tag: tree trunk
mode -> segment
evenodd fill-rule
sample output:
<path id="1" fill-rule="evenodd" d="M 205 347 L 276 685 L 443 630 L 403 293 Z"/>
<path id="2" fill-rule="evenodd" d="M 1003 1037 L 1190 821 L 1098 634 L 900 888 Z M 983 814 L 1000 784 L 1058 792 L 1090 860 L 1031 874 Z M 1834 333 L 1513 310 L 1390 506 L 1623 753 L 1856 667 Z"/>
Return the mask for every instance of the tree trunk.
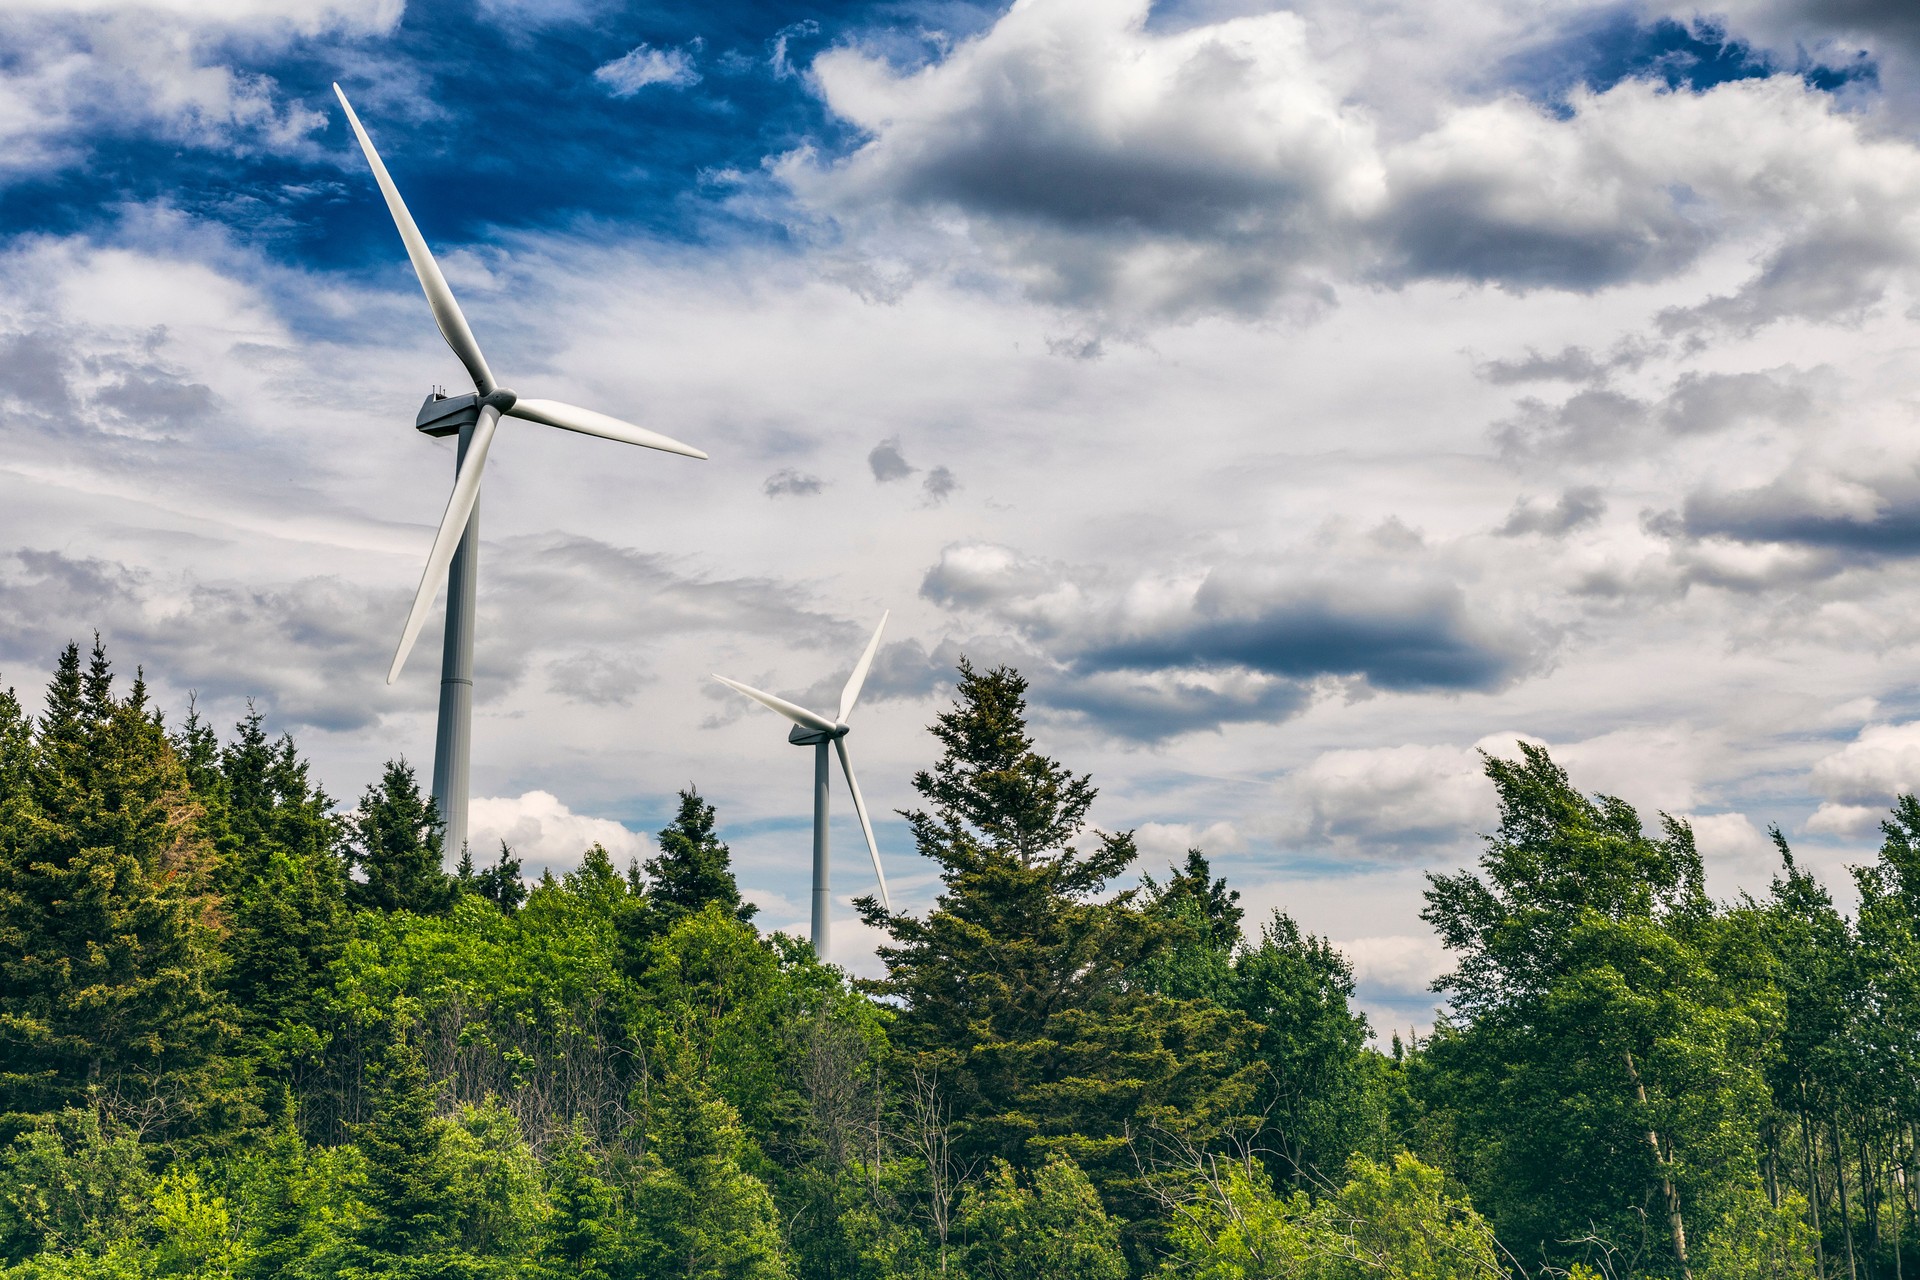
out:
<path id="1" fill-rule="evenodd" d="M 1839 1205 L 1847 1251 L 1850 1280 L 1858 1280 L 1857 1268 L 1844 1169 L 1844 1158 L 1840 1140 L 1839 1116 L 1836 1109 L 1832 1114 L 1831 1136 L 1838 1190 Z"/>
<path id="2" fill-rule="evenodd" d="M 1802 1106 L 1800 1111 L 1803 1145 L 1803 1153 L 1808 1179 L 1808 1194 L 1816 1252 L 1817 1274 L 1820 1280 L 1826 1280 L 1826 1273 L 1824 1253 L 1824 1239 L 1820 1218 L 1821 1197 L 1817 1173 L 1816 1147 L 1811 1123 L 1805 1104 L 1804 1087 L 1801 1091 Z"/>
<path id="3" fill-rule="evenodd" d="M 1670 1175 L 1670 1156 L 1663 1148 L 1657 1131 L 1649 1127 L 1646 1133 L 1656 1167 L 1661 1170 L 1661 1184 L 1675 1256 L 1680 1267 L 1683 1280 L 1691 1280 L 1691 1271 L 1688 1262 L 1685 1230 L 1680 1197 Z M 1628 1073 L 1643 1111 L 1649 1107 L 1648 1095 L 1635 1065 L 1631 1051 L 1623 1054 Z"/>
<path id="4" fill-rule="evenodd" d="M 1779 1180 L 1780 1148 L 1778 1115 L 1769 1115 L 1765 1121 L 1766 1140 L 1766 1185 L 1770 1206 L 1777 1210 L 1781 1200 Z"/>

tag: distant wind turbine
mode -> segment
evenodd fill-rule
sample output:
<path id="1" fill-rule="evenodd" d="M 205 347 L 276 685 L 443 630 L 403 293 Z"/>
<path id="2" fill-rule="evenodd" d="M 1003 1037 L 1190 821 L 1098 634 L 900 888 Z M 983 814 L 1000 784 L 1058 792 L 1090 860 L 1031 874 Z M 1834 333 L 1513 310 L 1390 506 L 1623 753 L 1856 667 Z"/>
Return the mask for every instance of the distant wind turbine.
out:
<path id="1" fill-rule="evenodd" d="M 362 124 L 337 84 L 334 88 L 381 191 L 443 337 L 471 376 L 475 393 L 448 397 L 437 390 L 430 393 L 417 415 L 416 428 L 429 436 L 459 435 L 456 478 L 386 680 L 396 681 L 424 624 L 442 572 L 447 574 L 448 595 L 432 791 L 445 823 L 445 848 L 457 852 L 467 843 L 472 704 L 473 637 L 478 548 L 478 500 L 482 472 L 501 415 L 700 459 L 707 454 L 666 436 L 591 410 L 551 400 L 522 398 L 497 383 L 447 283 Z"/>
<path id="2" fill-rule="evenodd" d="M 792 744 L 815 747 L 811 942 L 817 956 L 827 960 L 830 949 L 831 903 L 829 888 L 829 844 L 828 833 L 830 768 L 827 755 L 829 743 L 837 753 L 876 873 L 883 905 L 891 912 L 890 900 L 871 823 L 844 742 L 850 731 L 847 721 L 871 667 L 888 615 L 884 614 L 842 691 L 837 718 L 831 720 L 771 694 L 716 674 L 714 679 L 776 711 L 794 723 L 787 740 Z"/>

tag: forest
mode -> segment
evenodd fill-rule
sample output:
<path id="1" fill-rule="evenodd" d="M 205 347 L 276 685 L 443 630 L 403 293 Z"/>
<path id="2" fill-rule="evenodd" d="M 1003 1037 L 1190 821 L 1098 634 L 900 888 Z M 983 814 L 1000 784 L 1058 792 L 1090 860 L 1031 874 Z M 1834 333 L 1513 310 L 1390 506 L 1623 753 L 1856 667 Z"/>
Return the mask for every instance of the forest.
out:
<path id="1" fill-rule="evenodd" d="M 1378 1043 L 1358 1010 L 1350 962 L 1283 912 L 1251 920 L 1200 849 L 1172 868 L 1143 867 L 1130 834 L 1089 827 L 1094 781 L 1043 754 L 1031 736 L 1020 674 L 962 664 L 904 818 L 942 888 L 925 915 L 860 908 L 885 935 L 883 977 L 852 981 L 793 937 L 761 931 L 738 890 L 715 810 L 690 786 L 645 863 L 620 867 L 595 847 L 572 873 L 527 884 L 511 851 L 447 858 L 431 800 L 398 760 L 350 806 L 325 793 L 294 743 L 251 712 L 230 730 L 160 712 L 141 678 L 117 678 L 100 643 L 62 653 L 40 703 L 0 694 L 0 1275 L 9 1280 L 174 1277 L 475 1277 L 1038 1280 L 1566 1277 L 1899 1277 L 1920 1265 L 1914 1179 L 1920 1172 L 1920 800 L 1899 797 L 1842 910 L 1775 831 L 1780 866 L 1765 897 L 1713 898 L 1687 823 L 1583 792 L 1542 747 L 1485 760 L 1500 806 L 1476 868 L 1430 877 L 1424 914 L 1453 959 L 1430 1038 Z"/>

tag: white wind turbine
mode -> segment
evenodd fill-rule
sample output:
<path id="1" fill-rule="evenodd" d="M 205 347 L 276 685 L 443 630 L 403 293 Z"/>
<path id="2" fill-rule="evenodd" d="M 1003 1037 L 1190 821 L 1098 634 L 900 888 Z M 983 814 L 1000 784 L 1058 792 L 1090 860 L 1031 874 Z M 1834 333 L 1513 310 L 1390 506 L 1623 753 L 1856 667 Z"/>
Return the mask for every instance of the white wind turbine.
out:
<path id="1" fill-rule="evenodd" d="M 456 478 L 387 677 L 389 685 L 397 679 L 424 624 L 442 572 L 447 573 L 448 595 L 432 791 L 445 822 L 445 848 L 455 852 L 466 844 L 471 730 L 473 637 L 478 548 L 478 499 L 482 472 L 501 415 L 704 460 L 706 453 L 670 438 L 598 412 L 551 400 L 523 398 L 497 384 L 447 283 L 362 124 L 337 84 L 335 91 L 370 166 L 443 337 L 473 379 L 474 393 L 449 397 L 436 390 L 430 393 L 417 415 L 416 428 L 429 436 L 459 435 Z"/>
<path id="2" fill-rule="evenodd" d="M 829 957 L 831 917 L 828 829 L 830 768 L 827 755 L 829 743 L 837 753 L 876 873 L 883 905 L 891 912 L 890 900 L 871 823 L 844 742 L 850 731 L 847 721 L 872 664 L 888 614 L 884 614 L 842 691 L 837 718 L 831 720 L 771 694 L 716 674 L 715 679 L 767 706 L 794 722 L 787 739 L 791 744 L 815 747 L 811 924 L 813 949 L 823 961 Z"/>

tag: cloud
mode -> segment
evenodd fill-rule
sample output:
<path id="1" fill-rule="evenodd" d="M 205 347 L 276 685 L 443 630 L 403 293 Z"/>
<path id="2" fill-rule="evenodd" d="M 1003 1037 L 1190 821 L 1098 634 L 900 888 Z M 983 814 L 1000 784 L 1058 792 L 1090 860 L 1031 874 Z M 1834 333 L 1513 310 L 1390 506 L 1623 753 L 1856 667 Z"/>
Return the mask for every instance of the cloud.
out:
<path id="1" fill-rule="evenodd" d="M 819 477 L 789 468 L 784 468 L 767 477 L 763 485 L 763 491 L 768 497 L 793 496 L 810 496 L 820 494 L 825 482 Z"/>
<path id="2" fill-rule="evenodd" d="M 1706 863 L 1710 875 L 1725 874 L 1745 879 L 1764 879 L 1767 873 L 1778 866 L 1779 856 L 1771 838 L 1742 812 L 1684 816 L 1694 834 L 1696 846 Z"/>
<path id="3" fill-rule="evenodd" d="M 0 14 L 0 44 L 10 55 L 0 67 L 0 182 L 75 162 L 104 139 L 146 137 L 238 156 L 319 155 L 309 137 L 325 126 L 325 116 L 290 98 L 272 76 L 228 64 L 228 38 L 268 47 L 332 29 L 363 33 L 386 29 L 399 16 L 397 3 L 270 4 L 233 2 L 223 4 L 65 5 L 27 3 Z"/>
<path id="4" fill-rule="evenodd" d="M 646 860 L 654 851 L 651 841 L 614 821 L 576 813 L 551 792 L 533 789 L 516 797 L 474 797 L 470 800 L 468 845 L 478 866 L 491 864 L 502 840 L 521 858 L 524 875 L 531 880 L 549 868 L 558 875 L 577 867 L 583 854 L 596 842 L 604 847 L 619 868 L 630 859 Z M 459 851 L 448 851 L 448 864 L 457 863 Z"/>
<path id="5" fill-rule="evenodd" d="M 1414 995 L 1430 991 L 1432 983 L 1452 967 L 1450 958 L 1436 936 L 1427 934 L 1360 937 L 1338 941 L 1336 945 L 1353 966 L 1356 984 L 1380 993 Z"/>
<path id="6" fill-rule="evenodd" d="M 630 50 L 619 58 L 602 65 L 594 71 L 593 78 L 615 98 L 631 97 L 647 86 L 662 85 L 678 88 L 691 86 L 701 79 L 690 53 L 684 49 L 657 49 L 643 43 Z"/>
<path id="7" fill-rule="evenodd" d="M 1859 480 L 1820 468 L 1798 466 L 1764 486 L 1728 491 L 1701 489 L 1688 496 L 1680 513 L 1667 513 L 1653 520 L 1654 530 L 1687 544 L 1717 543 L 1779 548 L 1811 554 L 1791 562 L 1794 573 L 1831 574 L 1845 567 L 1888 558 L 1906 558 L 1920 551 L 1920 475 L 1904 473 Z"/>
<path id="8" fill-rule="evenodd" d="M 1670 278 L 1695 266 L 1709 249 L 1740 236 L 1768 243 L 1758 274 L 1727 297 L 1670 312 L 1664 326 L 1675 334 L 1711 327 L 1747 332 L 1788 315 L 1823 320 L 1855 317 L 1915 262 L 1917 231 L 1908 213 L 1920 193 L 1920 149 L 1879 137 L 1796 74 L 1737 80 L 1699 90 L 1633 78 L 1547 106 L 1512 93 L 1441 108 L 1424 130 L 1389 140 L 1333 62 L 1314 56 L 1306 17 L 1279 11 L 1164 27 L 1150 22 L 1148 0 L 1030 0 L 928 62 L 902 67 L 854 43 L 820 54 L 812 69 L 827 107 L 867 137 L 851 155 L 830 161 L 803 149 L 787 156 L 777 170 L 799 196 L 846 227 L 891 234 L 890 249 L 976 268 L 982 257 L 1041 301 L 1117 316 L 1163 320 L 1324 308 L 1342 282 L 1443 280 L 1581 292 Z"/>
<path id="9" fill-rule="evenodd" d="M 883 440 L 869 452 L 868 461 L 875 480 L 879 483 L 889 483 L 903 479 L 915 473 L 918 469 L 907 462 L 901 450 L 898 436 Z"/>
<path id="10" fill-rule="evenodd" d="M 1675 437 L 1699 437 L 1748 425 L 1798 426 L 1813 416 L 1826 397 L 1824 373 L 1784 368 L 1767 372 L 1707 373 L 1691 371 L 1681 374 L 1658 401 L 1650 402 L 1603 387 L 1589 387 L 1554 405 L 1530 396 L 1516 403 L 1516 414 L 1493 424 L 1492 437 L 1503 455 L 1512 460 L 1557 459 L 1580 460 L 1617 457 L 1649 447 L 1649 428 L 1657 426 Z"/>
<path id="11" fill-rule="evenodd" d="M 1462 692 L 1503 688 L 1536 668 L 1544 655 L 1541 639 L 1526 629 L 1473 610 L 1459 586 L 1419 571 L 1419 539 L 1383 555 L 1379 538 L 1364 540 L 1379 558 L 1378 572 L 1294 571 L 1229 562 L 1199 574 L 1110 580 L 988 543 L 950 545 L 922 580 L 921 596 L 954 610 L 984 614 L 1009 628 L 1046 663 L 1036 685 L 1049 703 L 1089 715 L 1114 731 L 1145 740 L 1236 721 L 1284 719 L 1304 708 L 1321 680 L 1352 680 L 1377 690 Z M 1395 555 L 1412 555 L 1417 567 L 1395 564 Z"/>
<path id="12" fill-rule="evenodd" d="M 1490 830 L 1498 818 L 1494 792 L 1478 748 L 1406 745 L 1393 747 L 1342 749 L 1320 753 L 1307 767 L 1291 776 L 1283 787 L 1287 808 L 1282 817 L 1281 838 L 1287 842 L 1367 860 L 1423 856 L 1436 845 L 1458 845 L 1480 831 Z M 1516 734 L 1503 734 L 1483 740 L 1488 750 L 1511 754 Z"/>
<path id="13" fill-rule="evenodd" d="M 927 473 L 921 485 L 928 504 L 937 505 L 944 502 L 959 486 L 958 481 L 947 466 L 936 466 Z"/>
<path id="14" fill-rule="evenodd" d="M 1160 872 L 1160 863 L 1177 864 L 1183 862 L 1187 850 L 1197 848 L 1212 857 L 1243 852 L 1247 846 L 1247 841 L 1232 822 L 1217 821 L 1210 823 L 1144 823 L 1134 828 L 1135 843 L 1140 852 L 1142 869 L 1164 880 Z"/>
<path id="15" fill-rule="evenodd" d="M 1518 500 L 1507 519 L 1495 532 L 1501 536 L 1511 537 L 1537 533 L 1552 537 L 1561 537 L 1574 530 L 1596 523 L 1608 509 L 1599 489 L 1594 486 L 1580 486 L 1564 491 L 1557 501 Z"/>
<path id="16" fill-rule="evenodd" d="M 1874 724 L 1863 727 L 1852 742 L 1816 761 L 1811 772 L 1812 785 L 1825 798 L 1805 826 L 1812 833 L 1857 836 L 1872 832 L 1886 816 L 1896 796 L 1920 792 L 1920 722 Z"/>
<path id="17" fill-rule="evenodd" d="M 1682 375 L 1662 405 L 1659 416 L 1665 427 L 1679 435 L 1699 435 L 1747 422 L 1796 423 L 1805 419 L 1813 410 L 1814 398 L 1806 380 L 1790 370 L 1783 378 L 1760 372 L 1728 374 L 1690 372 Z"/>

